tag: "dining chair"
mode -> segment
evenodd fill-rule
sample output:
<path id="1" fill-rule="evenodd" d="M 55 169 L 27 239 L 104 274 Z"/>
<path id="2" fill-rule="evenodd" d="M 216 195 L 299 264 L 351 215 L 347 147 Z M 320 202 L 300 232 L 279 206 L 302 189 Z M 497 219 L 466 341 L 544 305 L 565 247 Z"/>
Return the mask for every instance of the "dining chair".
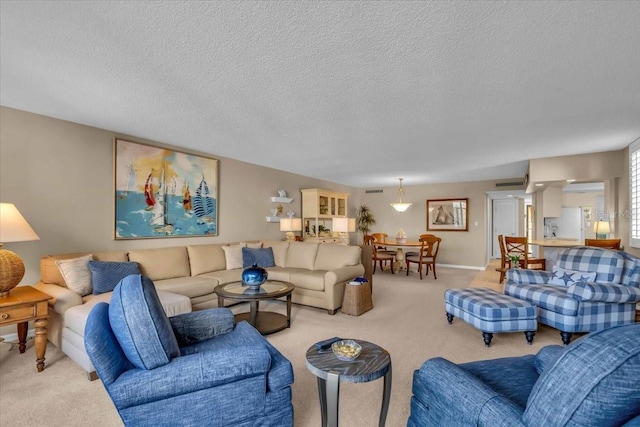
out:
<path id="1" fill-rule="evenodd" d="M 501 234 L 497 236 L 501 255 L 500 266 L 501 267 L 494 269 L 500 273 L 499 283 L 503 283 L 506 273 L 506 271 L 510 268 L 511 264 L 511 260 L 508 258 L 505 246 L 504 238 L 505 237 Z"/>
<path id="2" fill-rule="evenodd" d="M 426 233 L 420 235 L 419 238 L 420 239 L 432 237 L 438 237 L 432 234 Z M 419 254 L 419 252 L 412 251 L 405 253 L 405 256 L 418 256 Z"/>
<path id="3" fill-rule="evenodd" d="M 611 249 L 619 250 L 621 246 L 621 239 L 585 239 L 585 246 L 592 246 L 604 248 Z"/>
<path id="4" fill-rule="evenodd" d="M 432 268 L 433 270 L 434 279 L 437 279 L 436 268 L 436 260 L 442 238 L 433 235 L 425 235 L 418 240 L 421 242 L 420 252 L 416 255 L 408 255 L 405 257 L 407 273 L 407 277 L 410 269 L 410 263 L 418 263 L 418 270 L 421 281 L 423 277 L 422 272 L 422 266 L 425 265 L 425 275 L 428 275 L 429 269 Z"/>
<path id="5" fill-rule="evenodd" d="M 395 254 L 396 251 L 388 249 L 386 245 L 382 244 L 382 243 L 386 241 L 388 234 L 386 233 L 373 233 L 370 235 L 374 237 L 376 242 L 377 242 L 376 246 L 379 252 L 386 252 Z"/>
<path id="6" fill-rule="evenodd" d="M 376 263 L 379 263 L 381 271 L 384 271 L 384 266 L 387 262 L 391 262 L 391 269 L 392 274 L 395 274 L 393 267 L 393 263 L 395 259 L 395 253 L 388 253 L 385 251 L 378 251 L 375 237 L 372 235 L 364 235 L 364 245 L 371 245 L 372 247 L 373 274 L 375 274 L 376 268 Z"/>
<path id="7" fill-rule="evenodd" d="M 546 270 L 546 262 L 545 258 L 531 258 L 528 248 L 528 238 L 524 237 L 504 236 L 504 241 L 507 257 L 512 254 L 516 254 L 520 256 L 520 263 L 519 267 L 532 270 Z M 513 267 L 509 260 L 509 268 Z"/>

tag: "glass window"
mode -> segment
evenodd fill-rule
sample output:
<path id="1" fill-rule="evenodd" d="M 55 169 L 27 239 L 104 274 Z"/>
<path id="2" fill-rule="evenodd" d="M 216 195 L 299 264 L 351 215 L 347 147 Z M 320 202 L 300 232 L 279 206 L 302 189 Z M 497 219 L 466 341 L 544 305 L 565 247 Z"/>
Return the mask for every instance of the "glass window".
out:
<path id="1" fill-rule="evenodd" d="M 629 197 L 630 211 L 630 245 L 633 247 L 640 248 L 640 138 L 632 143 L 629 147 L 629 189 L 630 193 Z"/>

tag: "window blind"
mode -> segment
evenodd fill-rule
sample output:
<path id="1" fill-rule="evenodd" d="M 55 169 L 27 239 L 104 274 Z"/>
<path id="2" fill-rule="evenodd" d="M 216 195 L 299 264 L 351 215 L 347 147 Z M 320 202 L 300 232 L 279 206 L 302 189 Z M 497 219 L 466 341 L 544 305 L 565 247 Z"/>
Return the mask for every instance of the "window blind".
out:
<path id="1" fill-rule="evenodd" d="M 629 197 L 630 213 L 630 245 L 633 247 L 640 248 L 640 139 L 638 139 L 629 146 L 629 185 L 630 193 Z"/>

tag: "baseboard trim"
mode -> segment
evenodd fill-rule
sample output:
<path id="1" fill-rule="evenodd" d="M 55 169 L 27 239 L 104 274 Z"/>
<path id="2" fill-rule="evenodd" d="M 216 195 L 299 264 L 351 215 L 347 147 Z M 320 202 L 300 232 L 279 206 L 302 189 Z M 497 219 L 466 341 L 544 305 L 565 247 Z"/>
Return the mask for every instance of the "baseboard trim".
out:
<path id="1" fill-rule="evenodd" d="M 486 269 L 486 265 L 485 267 L 478 266 L 460 265 L 447 264 L 443 264 L 437 263 L 436 266 L 439 267 L 453 268 L 464 269 L 477 270 L 482 271 Z"/>
<path id="2" fill-rule="evenodd" d="M 17 342 L 19 341 L 18 334 L 16 333 L 13 333 L 9 334 L 0 336 L 0 340 L 4 341 L 5 342 Z M 33 338 L 35 335 L 35 329 L 29 329 L 27 333 L 27 339 Z"/>

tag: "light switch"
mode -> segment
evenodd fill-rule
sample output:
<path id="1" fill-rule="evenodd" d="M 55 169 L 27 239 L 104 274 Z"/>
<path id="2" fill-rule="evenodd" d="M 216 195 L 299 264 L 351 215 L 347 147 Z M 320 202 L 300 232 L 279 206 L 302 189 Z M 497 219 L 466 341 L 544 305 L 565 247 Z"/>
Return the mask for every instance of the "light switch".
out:
<path id="1" fill-rule="evenodd" d="M 475 221 L 474 223 L 474 227 L 475 225 L 477 227 L 479 223 L 477 222 L 479 221 Z"/>

